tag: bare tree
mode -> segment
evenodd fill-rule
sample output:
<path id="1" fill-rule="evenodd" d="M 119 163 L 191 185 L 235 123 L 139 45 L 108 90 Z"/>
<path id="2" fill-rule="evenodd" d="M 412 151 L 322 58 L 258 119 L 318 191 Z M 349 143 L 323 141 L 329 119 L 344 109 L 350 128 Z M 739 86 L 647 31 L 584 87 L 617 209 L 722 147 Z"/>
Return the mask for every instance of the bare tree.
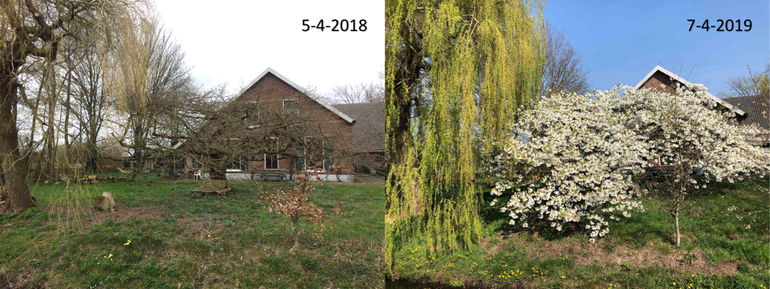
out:
<path id="1" fill-rule="evenodd" d="M 749 75 L 748 77 L 729 78 L 728 81 L 729 92 L 723 95 L 730 97 L 740 97 L 760 95 L 766 95 L 770 94 L 770 63 L 766 66 L 765 70 L 759 73 L 752 73 L 751 69 L 748 65 L 747 67 Z"/>
<path id="2" fill-rule="evenodd" d="M 84 47 L 83 55 L 75 66 L 72 73 L 73 91 L 74 102 L 72 111 L 79 125 L 79 129 L 85 139 L 86 151 L 85 171 L 89 173 L 95 173 L 97 170 L 97 162 L 99 157 L 97 145 L 98 136 L 104 122 L 106 111 L 106 101 L 102 60 L 97 51 L 90 46 Z"/>
<path id="3" fill-rule="evenodd" d="M 590 71 L 582 65 L 582 57 L 574 47 L 569 42 L 564 31 L 558 31 L 548 22 L 546 32 L 547 43 L 546 50 L 546 57 L 545 68 L 543 72 L 543 92 L 564 92 L 568 91 L 582 93 L 589 91 L 589 84 L 587 81 L 587 76 Z"/>
<path id="4" fill-rule="evenodd" d="M 169 113 L 171 104 L 179 103 L 174 99 L 190 92 L 192 84 L 189 67 L 184 63 L 184 53 L 179 45 L 172 41 L 171 34 L 160 25 L 157 17 L 152 16 L 142 20 L 138 31 L 124 39 L 116 59 L 119 79 L 116 83 L 118 92 L 116 104 L 119 111 L 127 114 L 127 122 L 114 122 L 122 129 L 122 134 L 115 136 L 121 144 L 131 152 L 131 159 L 135 164 L 135 170 L 130 179 L 132 182 L 143 169 L 146 160 L 153 157 L 154 152 L 161 151 L 164 146 L 163 139 L 158 139 L 158 130 L 162 128 L 164 114 Z"/>
<path id="5" fill-rule="evenodd" d="M 343 103 L 349 104 L 360 103 L 365 103 L 384 102 L 384 86 L 380 83 L 373 82 L 369 83 L 362 82 L 357 84 L 346 84 L 334 86 L 332 89 L 335 99 Z"/>
<path id="6" fill-rule="evenodd" d="M 751 97 L 749 106 L 755 106 L 756 110 L 762 112 L 760 118 L 770 119 L 770 62 L 765 66 L 765 70 L 759 73 L 753 73 L 750 67 L 747 64 L 747 68 L 749 76 L 745 76 L 737 78 L 732 78 L 728 79 L 728 85 L 729 89 L 727 93 L 719 93 L 720 97 L 724 98 L 735 97 Z M 767 138 L 767 133 L 765 133 L 763 137 Z M 744 109 L 746 107 L 738 107 Z"/>
<path id="7" fill-rule="evenodd" d="M 2 196 L 0 202 L 3 211 L 23 211 L 35 205 L 26 183 L 28 165 L 27 156 L 20 151 L 17 115 L 19 100 L 26 102 L 24 88 L 19 79 L 31 62 L 40 61 L 51 63 L 56 61 L 61 41 L 71 36 L 70 31 L 81 29 L 92 29 L 106 35 L 108 31 L 116 31 L 124 26 L 124 20 L 136 14 L 136 1 L 126 0 L 88 0 L 84 1 L 62 0 L 6 0 L 0 2 L 0 124 L 0 158 L 2 158 Z"/>

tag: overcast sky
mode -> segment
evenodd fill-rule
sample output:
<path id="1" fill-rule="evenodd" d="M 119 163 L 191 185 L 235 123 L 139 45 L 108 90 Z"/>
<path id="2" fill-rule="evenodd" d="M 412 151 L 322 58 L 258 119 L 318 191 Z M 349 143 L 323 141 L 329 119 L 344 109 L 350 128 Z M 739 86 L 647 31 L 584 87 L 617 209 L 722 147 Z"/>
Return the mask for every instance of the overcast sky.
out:
<path id="1" fill-rule="evenodd" d="M 227 82 L 229 91 L 235 93 L 269 66 L 301 86 L 316 86 L 319 92 L 328 95 L 334 85 L 341 84 L 380 81 L 379 73 L 384 70 L 384 1 L 337 0 L 315 1 L 308 0 L 280 1 L 244 1 L 232 0 L 200 1 L 156 0 L 156 7 L 166 27 L 172 30 L 172 35 L 185 51 L 188 64 L 194 66 L 192 72 L 198 84 L 207 87 Z M 303 32 L 302 19 L 309 19 L 312 26 L 322 19 L 325 25 L 332 25 L 331 19 L 366 19 L 367 32 L 332 32 L 328 29 Z"/>

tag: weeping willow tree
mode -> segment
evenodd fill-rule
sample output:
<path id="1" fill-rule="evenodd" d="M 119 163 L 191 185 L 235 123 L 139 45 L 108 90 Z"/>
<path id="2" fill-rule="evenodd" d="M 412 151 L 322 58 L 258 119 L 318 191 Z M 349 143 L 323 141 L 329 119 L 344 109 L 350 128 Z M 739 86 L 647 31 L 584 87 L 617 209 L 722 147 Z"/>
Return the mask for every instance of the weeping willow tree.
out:
<path id="1" fill-rule="evenodd" d="M 467 248 L 479 240 L 481 227 L 478 209 L 480 194 L 474 182 L 477 161 L 492 148 L 495 141 L 506 135 L 505 127 L 522 107 L 535 100 L 541 86 L 540 81 L 544 62 L 545 38 L 542 11 L 544 3 L 538 0 L 526 1 L 491 0 L 455 0 L 451 1 L 387 0 L 386 5 L 386 126 L 388 135 L 387 154 L 391 167 L 387 182 L 386 249 L 386 268 L 392 268 L 394 253 L 406 242 L 418 237 L 432 250 L 452 250 Z"/>

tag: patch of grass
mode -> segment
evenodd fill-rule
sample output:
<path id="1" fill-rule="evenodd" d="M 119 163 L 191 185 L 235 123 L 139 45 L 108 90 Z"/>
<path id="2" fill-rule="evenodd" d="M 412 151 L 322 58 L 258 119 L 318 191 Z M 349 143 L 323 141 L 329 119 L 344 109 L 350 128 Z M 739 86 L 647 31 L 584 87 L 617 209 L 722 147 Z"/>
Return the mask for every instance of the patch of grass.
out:
<path id="1" fill-rule="evenodd" d="M 313 192 L 312 200 L 325 211 L 327 229 L 319 240 L 306 233 L 302 235 L 300 251 L 290 254 L 289 250 L 293 244 L 289 222 L 282 216 L 271 213 L 257 200 L 254 183 L 233 183 L 234 194 L 224 197 L 208 196 L 192 198 L 190 191 L 202 184 L 194 181 L 173 182 L 163 180 L 156 175 L 141 175 L 135 183 L 116 183 L 67 187 L 63 184 L 31 184 L 39 206 L 21 214 L 0 214 L 0 265 L 0 284 L 8 283 L 20 287 L 125 287 L 176 288 L 222 287 L 317 288 L 327 286 L 346 288 L 379 287 L 383 282 L 380 266 L 384 228 L 384 190 L 381 185 L 337 185 L 328 183 Z M 114 192 L 117 205 L 116 212 L 96 212 L 93 208 L 93 199 L 104 191 Z M 261 183 L 265 190 L 290 187 L 292 183 Z M 305 222 L 302 227 L 308 233 L 314 228 Z M 339 207 L 340 214 L 333 213 L 331 209 Z"/>
<path id="2" fill-rule="evenodd" d="M 595 244 L 588 243 L 588 233 L 576 226 L 565 226 L 565 231 L 523 229 L 507 225 L 507 215 L 487 206 L 490 200 L 488 190 L 484 190 L 485 201 L 481 213 L 484 222 L 482 246 L 473 246 L 468 250 L 436 253 L 425 246 L 426 242 L 414 239 L 396 252 L 393 278 L 399 279 L 399 286 L 409 288 L 402 283 L 427 284 L 440 284 L 447 287 L 474 284 L 489 287 L 576 288 L 686 288 L 691 285 L 695 288 L 770 288 L 770 248 L 766 245 L 770 236 L 770 195 L 767 190 L 769 183 L 761 180 L 712 185 L 709 191 L 689 196 L 686 208 L 679 218 L 683 237 L 680 249 L 673 246 L 674 229 L 673 218 L 665 209 L 665 201 L 650 199 L 642 200 L 646 211 L 616 222 L 610 221 L 610 233 Z"/>

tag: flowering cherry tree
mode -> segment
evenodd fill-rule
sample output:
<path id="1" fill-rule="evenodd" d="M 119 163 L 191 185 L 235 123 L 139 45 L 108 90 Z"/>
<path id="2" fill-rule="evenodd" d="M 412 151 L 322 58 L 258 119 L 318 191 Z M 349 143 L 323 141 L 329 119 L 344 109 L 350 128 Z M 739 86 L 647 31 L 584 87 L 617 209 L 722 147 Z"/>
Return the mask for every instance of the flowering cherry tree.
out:
<path id="1" fill-rule="evenodd" d="M 705 93 L 705 88 L 698 84 L 687 88 L 677 88 L 676 96 L 649 89 L 637 90 L 627 86 L 619 86 L 604 92 L 599 91 L 585 95 L 569 94 L 558 94 L 542 101 L 537 108 L 524 113 L 512 126 L 512 137 L 499 145 L 501 151 L 489 165 L 490 170 L 499 180 L 490 194 L 509 199 L 500 209 L 511 217 L 510 224 L 528 227 L 534 216 L 560 231 L 565 223 L 584 223 L 591 232 L 591 242 L 607 233 L 607 218 L 630 217 L 630 211 L 644 209 L 634 197 L 643 192 L 632 178 L 648 171 L 662 171 L 663 178 L 654 180 L 654 192 L 669 199 L 671 203 L 669 211 L 675 219 L 677 247 L 680 243 L 678 219 L 685 197 L 689 191 L 703 188 L 710 179 L 717 181 L 741 179 L 756 174 L 768 173 L 770 158 L 768 149 L 760 147 L 755 136 L 763 135 L 759 128 L 736 125 L 732 112 L 721 107 Z M 498 197 L 491 204 L 497 206 Z"/>
<path id="2" fill-rule="evenodd" d="M 644 140 L 649 153 L 643 157 L 647 160 L 645 164 L 650 170 L 657 171 L 656 177 L 644 183 L 650 192 L 669 201 L 667 209 L 674 219 L 675 225 L 675 244 L 679 248 L 680 238 L 679 215 L 687 195 L 693 191 L 707 188 L 707 183 L 740 180 L 753 175 L 766 174 L 770 169 L 770 150 L 760 147 L 764 141 L 760 138 L 767 133 L 757 126 L 738 126 L 734 118 L 735 113 L 721 106 L 712 98 L 707 95 L 705 87 L 696 84 L 689 87 L 677 87 L 676 94 L 672 95 L 648 89 L 640 90 L 630 90 L 619 100 L 615 110 L 631 129 Z"/>
<path id="3" fill-rule="evenodd" d="M 547 224 L 561 232 L 564 223 L 582 223 L 590 230 L 591 242 L 607 233 L 607 218 L 614 219 L 620 216 L 629 217 L 634 210 L 644 210 L 634 197 L 639 192 L 634 190 L 631 176 L 628 172 L 641 170 L 643 159 L 640 153 L 646 153 L 645 141 L 627 128 L 623 120 L 612 111 L 618 94 L 616 89 L 611 91 L 584 95 L 571 93 L 555 95 L 540 102 L 538 108 L 525 112 L 512 126 L 512 136 L 506 142 L 499 144 L 501 151 L 488 167 L 495 176 L 503 179 L 496 183 L 491 194 L 508 200 L 500 209 L 510 215 L 510 225 L 519 224 L 525 228 L 534 222 Z M 495 198 L 491 205 L 496 206 L 499 198 Z"/>
<path id="4" fill-rule="evenodd" d="M 323 211 L 308 199 L 309 194 L 314 191 L 317 185 L 322 185 L 316 174 L 309 172 L 305 172 L 304 174 L 296 176 L 294 187 L 290 190 L 285 191 L 277 188 L 274 192 L 265 192 L 260 187 L 260 199 L 268 205 L 268 211 L 285 216 L 291 221 L 293 232 L 294 245 L 290 250 L 292 252 L 299 248 L 299 235 L 301 232 L 299 229 L 300 220 L 306 218 L 311 223 L 320 225 L 314 234 L 317 238 L 326 227 L 321 223 L 323 220 Z"/>

